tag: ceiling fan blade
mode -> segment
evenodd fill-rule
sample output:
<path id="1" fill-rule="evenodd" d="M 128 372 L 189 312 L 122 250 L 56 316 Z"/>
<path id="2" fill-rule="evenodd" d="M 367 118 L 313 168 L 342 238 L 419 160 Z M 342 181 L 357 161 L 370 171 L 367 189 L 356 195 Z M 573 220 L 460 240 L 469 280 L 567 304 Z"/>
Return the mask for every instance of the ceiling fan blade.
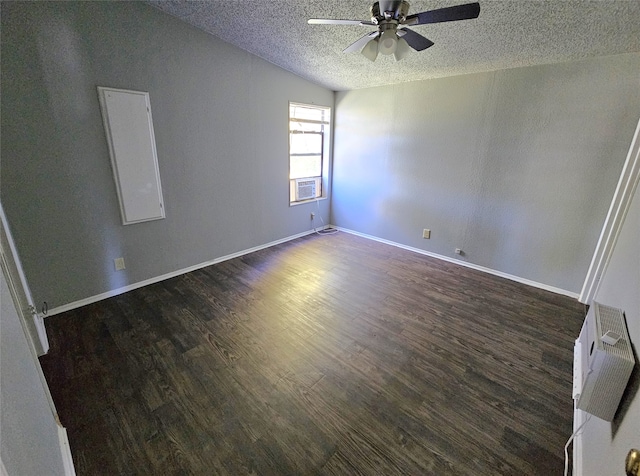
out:
<path id="1" fill-rule="evenodd" d="M 432 41 L 421 35 L 407 28 L 401 28 L 399 31 L 399 35 L 401 30 L 404 34 L 400 37 L 407 42 L 410 47 L 417 51 L 421 51 L 430 47 L 434 45 Z"/>
<path id="2" fill-rule="evenodd" d="M 403 24 L 412 25 L 416 25 L 454 21 L 478 18 L 480 10 L 480 6 L 478 2 L 432 10 L 423 12 L 407 16 L 407 17 Z"/>
<path id="3" fill-rule="evenodd" d="M 379 35 L 379 31 L 375 31 L 365 35 L 359 39 L 343 50 L 344 53 L 349 53 L 354 52 L 361 51 L 369 41 L 375 38 Z"/>
<path id="4" fill-rule="evenodd" d="M 354 20 L 332 19 L 309 19 L 307 24 L 313 24 L 336 25 L 352 25 L 369 26 L 373 26 L 374 23 L 367 21 Z"/>

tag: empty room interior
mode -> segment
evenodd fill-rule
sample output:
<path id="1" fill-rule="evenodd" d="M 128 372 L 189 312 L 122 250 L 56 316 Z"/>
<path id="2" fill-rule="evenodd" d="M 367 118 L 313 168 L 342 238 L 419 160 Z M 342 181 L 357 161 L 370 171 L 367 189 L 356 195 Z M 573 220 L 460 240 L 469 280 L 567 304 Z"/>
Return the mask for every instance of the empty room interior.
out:
<path id="1" fill-rule="evenodd" d="M 369 1 L 151 0 L 147 1 L 2 1 L 0 5 L 2 287 L 0 338 L 0 476 L 127 474 L 339 474 L 390 475 L 532 474 L 621 475 L 640 455 L 640 379 L 637 359 L 640 342 L 640 82 L 640 2 L 623 0 L 517 1 L 489 0 L 466 4 L 449 0 Z M 615 359 L 621 345 L 633 356 L 618 396 L 591 363 L 592 355 Z M 580 343 L 587 323 L 611 307 L 627 326 L 595 337 L 597 348 Z M 612 409 L 606 417 L 593 408 L 599 386 Z"/>

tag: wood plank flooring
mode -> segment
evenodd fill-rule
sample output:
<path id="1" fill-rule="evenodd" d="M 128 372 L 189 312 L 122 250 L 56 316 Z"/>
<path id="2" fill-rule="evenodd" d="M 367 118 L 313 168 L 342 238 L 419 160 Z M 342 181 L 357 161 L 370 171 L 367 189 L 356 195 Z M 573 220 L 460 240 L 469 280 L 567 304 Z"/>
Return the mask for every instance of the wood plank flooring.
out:
<path id="1" fill-rule="evenodd" d="M 397 475 L 550 475 L 563 473 L 563 446 L 572 429 L 571 373 L 573 341 L 579 332 L 585 309 L 571 299 L 345 233 L 326 236 L 312 235 L 177 277 L 45 320 L 52 350 L 40 359 L 62 422 L 66 426 L 78 475 L 154 474 L 241 475 Z"/>

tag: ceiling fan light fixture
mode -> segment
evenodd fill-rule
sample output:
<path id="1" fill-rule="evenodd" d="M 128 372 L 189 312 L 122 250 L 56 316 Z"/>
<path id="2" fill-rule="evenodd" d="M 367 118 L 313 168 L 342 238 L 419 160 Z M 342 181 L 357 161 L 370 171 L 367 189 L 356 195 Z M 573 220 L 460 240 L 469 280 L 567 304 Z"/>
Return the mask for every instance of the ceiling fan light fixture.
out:
<path id="1" fill-rule="evenodd" d="M 365 45 L 361 52 L 363 56 L 364 56 L 368 59 L 373 62 L 377 58 L 378 52 L 378 38 L 374 38 Z"/>
<path id="2" fill-rule="evenodd" d="M 411 50 L 411 49 L 407 42 L 403 38 L 399 38 L 397 44 L 396 51 L 395 49 L 394 56 L 396 61 L 399 61 L 405 57 Z"/>
<path id="3" fill-rule="evenodd" d="M 363 36 L 342 51 L 348 53 L 359 51 L 371 61 L 375 61 L 378 54 L 389 55 L 393 54 L 396 61 L 403 59 L 411 49 L 418 51 L 422 51 L 433 46 L 434 42 L 407 27 L 412 26 L 477 19 L 481 10 L 478 2 L 464 4 L 430 10 L 409 15 L 409 2 L 405 0 L 376 0 L 370 8 L 371 20 L 317 19 L 313 18 L 308 20 L 308 24 L 377 26 L 377 30 Z"/>
<path id="4" fill-rule="evenodd" d="M 389 55 L 395 53 L 398 43 L 398 38 L 394 30 L 389 29 L 389 30 L 384 31 L 380 37 L 378 44 L 378 49 L 380 54 Z"/>

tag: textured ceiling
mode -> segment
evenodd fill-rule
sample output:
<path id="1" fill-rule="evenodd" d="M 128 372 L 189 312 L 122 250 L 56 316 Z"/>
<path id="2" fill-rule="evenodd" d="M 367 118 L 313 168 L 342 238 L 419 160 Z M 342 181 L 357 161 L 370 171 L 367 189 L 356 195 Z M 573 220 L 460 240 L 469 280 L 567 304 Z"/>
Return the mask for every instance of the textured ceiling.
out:
<path id="1" fill-rule="evenodd" d="M 373 63 L 358 53 L 344 54 L 342 50 L 364 34 L 376 28 L 363 26 L 307 25 L 307 18 L 330 18 L 370 20 L 369 2 L 360 0 L 282 0 L 278 1 L 256 0 L 147 0 L 150 4 L 195 26 L 293 73 L 333 90 L 348 90 L 425 79 L 532 65 L 578 60 L 596 56 L 640 52 L 640 0 L 480 0 L 481 10 L 478 19 L 411 27 L 434 42 L 434 46 L 422 52 L 413 52 L 397 63 L 392 56 L 381 56 Z M 411 3 L 409 14 L 468 2 L 473 0 L 416 0 Z"/>

